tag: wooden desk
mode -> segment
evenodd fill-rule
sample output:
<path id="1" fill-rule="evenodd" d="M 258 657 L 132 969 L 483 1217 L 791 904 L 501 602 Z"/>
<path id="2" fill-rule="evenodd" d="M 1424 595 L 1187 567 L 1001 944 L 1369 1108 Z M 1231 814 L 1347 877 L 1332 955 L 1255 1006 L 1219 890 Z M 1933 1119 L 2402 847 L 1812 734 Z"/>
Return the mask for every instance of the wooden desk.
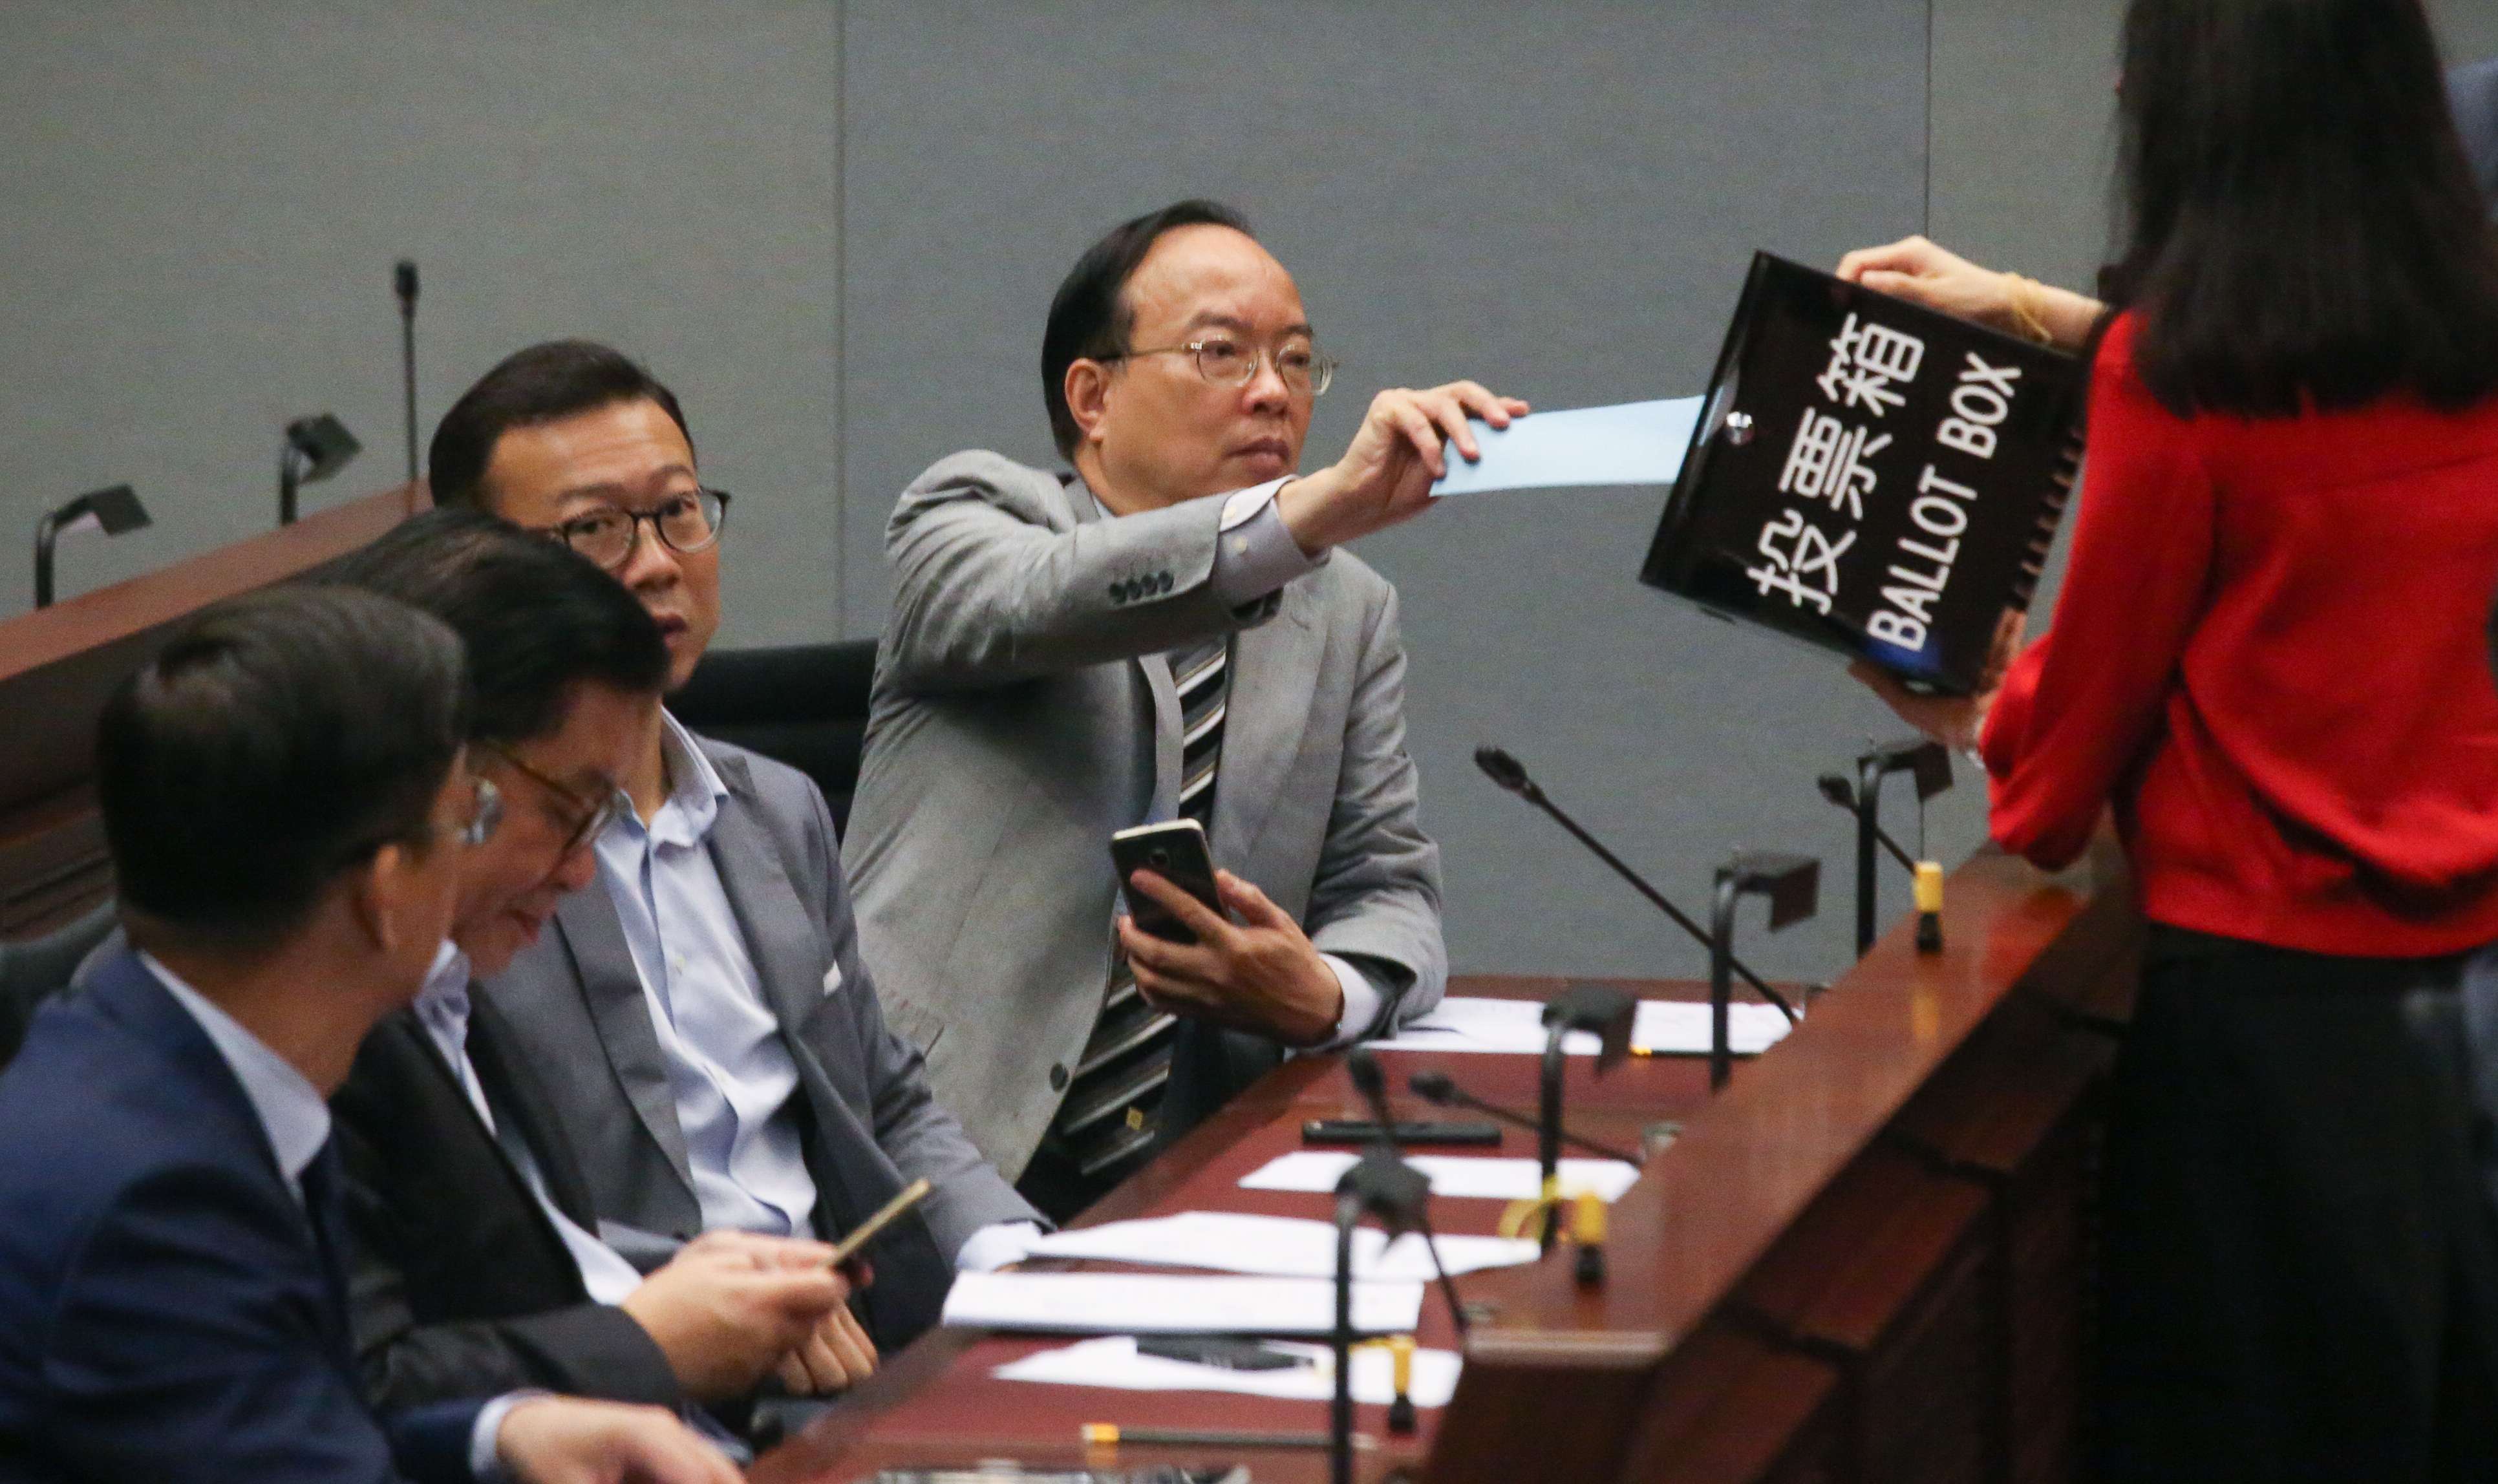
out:
<path id="1" fill-rule="evenodd" d="M 1917 956 L 1906 922 L 1816 1003 L 1806 1024 L 1712 1100 L 1701 1058 L 1633 1060 L 1601 1081 L 1574 1058 L 1568 1097 L 1574 1123 L 1630 1142 L 1647 1122 L 1676 1118 L 1685 1131 L 1612 1212 L 1609 1284 L 1590 1294 L 1572 1283 L 1567 1256 L 1460 1279 L 1466 1297 L 1495 1309 L 1473 1332 L 1457 1398 L 1411 1438 L 1389 1438 L 1381 1408 L 1359 1408 L 1358 1428 L 1385 1443 L 1360 1460 L 1362 1477 L 1431 1480 L 2058 1480 L 2074 1472 L 2087 1312 L 2088 1198 L 2097 1088 L 2125 1011 L 2139 934 L 2121 869 L 2107 852 L 2091 868 L 2054 879 L 1999 855 L 1980 854 L 1951 878 L 1942 955 Z M 1032 1466 L 1087 1462 L 1076 1429 L 1090 1420 L 1193 1428 L 1321 1429 L 1324 1406 L 1212 1393 L 1124 1393 L 996 1380 L 996 1366 L 1060 1342 L 943 1329 L 918 1342 L 817 1426 L 756 1466 L 764 1483 L 866 1479 L 881 1468 L 1014 1457 Z M 1326 1218 L 1328 1197 L 1237 1189 L 1239 1177 L 1297 1143 L 1302 1119 L 1361 1110 L 1332 1058 L 1282 1067 L 1086 1215 L 1084 1223 L 1206 1208 Z M 1434 1063 L 1494 1100 L 1531 1105 L 1530 1058 L 1388 1054 L 1392 1086 Z M 1318 1453 L 1240 1453 L 1260 1481 L 1324 1479 Z M 1440 1230 L 1489 1231 L 1497 1202 L 1436 1201 Z M 1545 998 L 1561 981 L 1458 979 L 1450 993 Z M 1211 1460 L 1203 1451 L 1127 1448 L 1119 1465 Z M 1425 1303 L 1423 1343 L 1453 1344 L 1445 1313 Z M 1689 983 L 1624 983 L 1645 997 L 1697 997 Z M 1531 1154 L 1531 1136 L 1510 1134 L 1500 1152 Z"/>
<path id="2" fill-rule="evenodd" d="M 0 936 L 33 935 L 102 901 L 111 892 L 110 868 L 89 784 L 95 719 L 112 691 L 189 615 L 216 601 L 299 575 L 361 547 L 428 502 L 420 484 L 388 490 L 306 516 L 296 523 L 212 551 L 144 576 L 81 594 L 0 623 Z"/>

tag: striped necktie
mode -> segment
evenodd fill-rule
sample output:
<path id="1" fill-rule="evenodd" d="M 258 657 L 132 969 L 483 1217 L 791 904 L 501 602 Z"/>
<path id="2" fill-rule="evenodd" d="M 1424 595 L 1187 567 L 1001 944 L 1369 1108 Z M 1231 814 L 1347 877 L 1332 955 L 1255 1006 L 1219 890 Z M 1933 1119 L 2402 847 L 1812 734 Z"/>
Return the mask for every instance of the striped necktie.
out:
<path id="1" fill-rule="evenodd" d="M 1069 1087 L 1051 1132 L 1084 1182 L 1106 1184 L 1123 1176 L 1153 1144 L 1159 1128 L 1158 1115 L 1169 1082 L 1178 1021 L 1142 1000 L 1124 957 L 1114 957 L 1103 1010 Z M 1230 644 L 1225 638 L 1170 656 L 1182 721 L 1181 778 L 1176 810 L 1210 830 L 1228 693 Z"/>

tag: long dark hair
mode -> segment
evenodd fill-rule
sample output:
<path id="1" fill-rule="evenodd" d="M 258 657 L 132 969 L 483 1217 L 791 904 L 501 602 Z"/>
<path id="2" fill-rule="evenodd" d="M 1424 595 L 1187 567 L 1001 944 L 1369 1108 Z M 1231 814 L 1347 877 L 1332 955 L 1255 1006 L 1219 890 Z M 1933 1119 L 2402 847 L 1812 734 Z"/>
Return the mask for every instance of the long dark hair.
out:
<path id="1" fill-rule="evenodd" d="M 2110 302 L 2141 313 L 2135 359 L 2147 386 L 2170 411 L 2274 416 L 2354 406 L 2402 391 L 2450 410 L 2498 391 L 2498 246 L 2449 110 L 2434 39 L 2418 0 L 2132 0 L 2124 22 L 2119 111 L 2121 186 L 2128 244 L 2100 277 Z"/>

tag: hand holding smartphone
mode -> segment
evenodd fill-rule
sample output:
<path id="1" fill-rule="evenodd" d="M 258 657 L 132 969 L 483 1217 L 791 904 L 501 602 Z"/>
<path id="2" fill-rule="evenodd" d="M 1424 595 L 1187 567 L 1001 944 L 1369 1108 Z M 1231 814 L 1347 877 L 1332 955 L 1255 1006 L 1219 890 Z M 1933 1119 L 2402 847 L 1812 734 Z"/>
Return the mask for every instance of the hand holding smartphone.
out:
<path id="1" fill-rule="evenodd" d="M 1223 915 L 1210 851 L 1203 828 L 1192 818 L 1121 830 L 1111 837 L 1110 852 L 1129 912 L 1140 931 L 1173 942 L 1195 944 L 1199 939 L 1169 907 L 1134 889 L 1130 878 L 1139 869 L 1150 870 L 1174 884 L 1219 916 Z"/>
<path id="2" fill-rule="evenodd" d="M 882 1230 L 927 1196 L 932 1188 L 931 1182 L 923 1177 L 913 1181 L 878 1211 L 841 1239 L 825 1265 L 839 1269 L 853 1260 Z"/>

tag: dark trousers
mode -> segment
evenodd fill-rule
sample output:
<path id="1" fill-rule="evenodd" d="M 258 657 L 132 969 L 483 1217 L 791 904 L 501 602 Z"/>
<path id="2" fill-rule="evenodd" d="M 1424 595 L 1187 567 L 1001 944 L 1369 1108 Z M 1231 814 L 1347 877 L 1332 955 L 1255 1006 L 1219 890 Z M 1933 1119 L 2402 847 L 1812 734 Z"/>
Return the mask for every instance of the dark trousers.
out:
<path id="1" fill-rule="evenodd" d="M 2137 1006 L 2114 1073 L 2102 1189 L 2103 1271 L 2096 1475 L 2109 1480 L 2394 1481 L 2498 1478 L 2498 1226 L 2479 1195 L 2456 961 L 2375 961 L 2304 954 L 2154 927 Z"/>

